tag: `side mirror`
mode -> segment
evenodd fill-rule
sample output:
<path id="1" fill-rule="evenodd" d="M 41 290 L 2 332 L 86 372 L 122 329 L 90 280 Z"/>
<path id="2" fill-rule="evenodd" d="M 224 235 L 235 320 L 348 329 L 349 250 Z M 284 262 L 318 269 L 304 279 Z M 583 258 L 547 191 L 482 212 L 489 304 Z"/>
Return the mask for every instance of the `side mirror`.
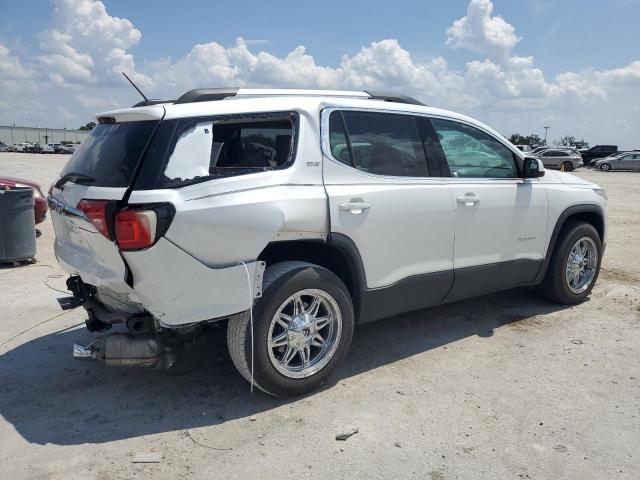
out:
<path id="1" fill-rule="evenodd" d="M 524 159 L 523 178 L 537 178 L 545 176 L 545 170 L 542 161 L 537 158 L 527 157 Z"/>

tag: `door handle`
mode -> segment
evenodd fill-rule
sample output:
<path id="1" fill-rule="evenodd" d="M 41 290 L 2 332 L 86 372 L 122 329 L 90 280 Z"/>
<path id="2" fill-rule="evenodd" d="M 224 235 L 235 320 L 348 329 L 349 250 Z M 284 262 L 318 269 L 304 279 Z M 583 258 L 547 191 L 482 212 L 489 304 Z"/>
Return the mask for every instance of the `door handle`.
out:
<path id="1" fill-rule="evenodd" d="M 350 202 L 346 203 L 339 204 L 339 211 L 347 211 L 353 214 L 361 214 L 365 210 L 370 209 L 370 204 L 365 202 Z"/>
<path id="2" fill-rule="evenodd" d="M 480 203 L 480 199 L 473 194 L 467 194 L 464 196 L 457 197 L 457 203 L 460 204 L 467 206 L 474 206 L 479 204 Z"/>

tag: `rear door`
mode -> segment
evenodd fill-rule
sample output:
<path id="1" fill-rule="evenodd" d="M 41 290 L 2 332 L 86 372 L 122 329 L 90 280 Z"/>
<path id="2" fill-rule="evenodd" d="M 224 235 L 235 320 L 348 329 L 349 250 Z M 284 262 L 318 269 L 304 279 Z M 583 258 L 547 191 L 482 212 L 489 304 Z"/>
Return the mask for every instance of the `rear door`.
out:
<path id="1" fill-rule="evenodd" d="M 560 166 L 562 159 L 560 158 L 559 151 L 555 150 L 548 150 L 543 152 L 541 156 L 542 161 L 544 166 L 556 167 Z"/>
<path id="2" fill-rule="evenodd" d="M 521 179 L 515 153 L 494 136 L 469 124 L 454 120 L 432 118 L 431 122 L 437 134 L 451 174 L 447 181 L 455 203 L 454 285 L 447 300 L 460 299 L 532 281 L 537 273 L 545 251 L 548 216 L 548 202 L 545 187 L 536 179 Z"/>
<path id="3" fill-rule="evenodd" d="M 618 167 L 619 169 L 628 170 L 633 170 L 634 168 L 634 155 L 632 154 L 626 154 L 621 157 L 618 163 Z"/>
<path id="4" fill-rule="evenodd" d="M 72 156 L 56 182 L 49 197 L 49 203 L 56 236 L 54 250 L 59 262 L 68 273 L 80 275 L 85 283 L 97 286 L 123 284 L 126 274 L 126 268 L 115 242 L 108 237 L 112 236 L 102 212 L 107 212 L 118 201 L 123 200 L 145 148 L 162 116 L 163 109 L 159 112 L 157 108 L 145 117 L 142 113 L 132 121 L 117 121 L 113 116 L 97 125 Z"/>
<path id="5" fill-rule="evenodd" d="M 429 141 L 423 143 L 424 135 L 420 130 L 418 120 L 412 115 L 392 112 L 324 109 L 323 114 L 323 174 L 330 210 L 330 225 L 332 236 L 344 236 L 357 247 L 364 267 L 367 293 L 383 300 L 377 301 L 371 296 L 365 307 L 375 306 L 376 311 L 361 314 L 368 320 L 439 303 L 452 285 L 453 249 L 453 207 L 450 193 L 439 171 L 435 172 L 425 159 L 425 148 L 430 148 Z M 382 297 L 385 291 L 398 293 Z"/>

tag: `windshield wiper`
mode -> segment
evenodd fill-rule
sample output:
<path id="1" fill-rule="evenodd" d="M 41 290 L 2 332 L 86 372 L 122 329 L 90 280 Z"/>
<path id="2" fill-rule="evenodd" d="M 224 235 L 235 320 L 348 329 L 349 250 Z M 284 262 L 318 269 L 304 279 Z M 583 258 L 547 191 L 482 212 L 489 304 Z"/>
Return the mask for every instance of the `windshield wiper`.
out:
<path id="1" fill-rule="evenodd" d="M 95 182 L 94 178 L 84 174 L 75 172 L 70 172 L 63 175 L 55 184 L 55 188 L 62 190 L 65 184 L 70 181 L 80 184 L 87 184 Z"/>

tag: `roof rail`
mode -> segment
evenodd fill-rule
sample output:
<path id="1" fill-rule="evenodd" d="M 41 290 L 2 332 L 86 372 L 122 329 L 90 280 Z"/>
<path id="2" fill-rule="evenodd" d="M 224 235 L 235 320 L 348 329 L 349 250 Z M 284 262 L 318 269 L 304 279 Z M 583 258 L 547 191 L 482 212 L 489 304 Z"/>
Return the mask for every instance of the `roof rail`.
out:
<path id="1" fill-rule="evenodd" d="M 405 95 L 401 95 L 390 92 L 369 91 L 365 91 L 365 93 L 369 94 L 371 99 L 384 101 L 391 102 L 409 104 L 415 105 L 426 106 L 425 104 L 418 100 L 410 96 Z"/>
<path id="2" fill-rule="evenodd" d="M 206 88 L 204 89 L 195 89 L 187 92 L 178 98 L 174 103 L 178 104 L 199 102 L 221 100 L 228 97 L 236 96 L 239 88 Z"/>
<path id="3" fill-rule="evenodd" d="M 185 93 L 177 99 L 174 103 L 179 104 L 221 100 L 231 97 L 239 96 L 301 95 L 325 96 L 348 97 L 358 97 L 391 102 L 425 106 L 425 104 L 414 98 L 409 96 L 399 94 L 373 91 L 343 91 L 321 90 L 271 89 L 208 88 L 195 89 Z M 147 102 L 141 102 L 137 106 Z"/>

